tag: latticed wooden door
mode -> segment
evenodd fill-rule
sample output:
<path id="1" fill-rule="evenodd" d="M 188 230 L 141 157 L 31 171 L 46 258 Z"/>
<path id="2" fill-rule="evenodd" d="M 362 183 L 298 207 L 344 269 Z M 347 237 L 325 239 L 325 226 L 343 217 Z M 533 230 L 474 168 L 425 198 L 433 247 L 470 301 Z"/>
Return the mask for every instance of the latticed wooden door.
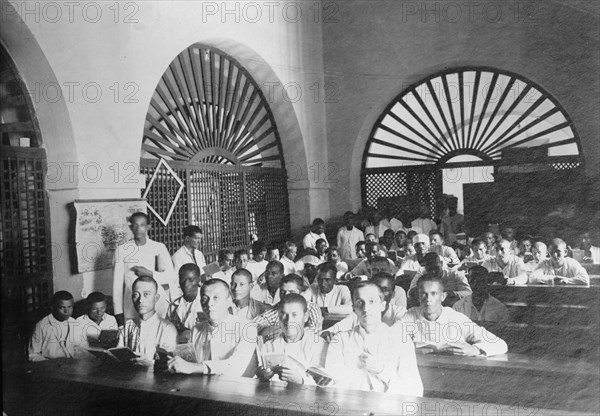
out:
<path id="1" fill-rule="evenodd" d="M 159 160 L 163 158 L 185 184 L 185 190 L 175 207 L 171 221 L 167 226 L 157 223 L 153 236 L 165 242 L 172 251 L 181 243 L 181 229 L 188 224 L 195 224 L 203 228 L 205 251 L 210 254 L 221 248 L 245 247 L 248 243 L 250 232 L 267 241 L 286 239 L 289 234 L 289 212 L 287 192 L 287 178 L 279 135 L 268 103 L 259 86 L 237 61 L 220 51 L 200 45 L 192 45 L 177 56 L 164 73 L 151 100 L 146 119 L 142 148 L 142 171 L 149 179 Z M 162 211 L 166 211 L 171 201 L 163 192 L 173 191 L 177 185 L 167 172 L 161 172 L 161 180 L 148 195 L 148 202 Z"/>

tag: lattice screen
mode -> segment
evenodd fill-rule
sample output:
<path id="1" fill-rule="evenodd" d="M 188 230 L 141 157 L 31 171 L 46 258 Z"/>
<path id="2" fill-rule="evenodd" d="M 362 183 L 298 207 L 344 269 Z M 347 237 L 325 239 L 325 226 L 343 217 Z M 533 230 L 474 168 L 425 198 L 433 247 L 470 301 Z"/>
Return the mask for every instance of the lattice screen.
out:
<path id="1" fill-rule="evenodd" d="M 4 147 L 0 164 L 2 217 L 0 224 L 0 257 L 3 298 L 3 314 L 15 317 L 40 310 L 48 310 L 50 297 L 52 293 L 51 264 L 44 184 L 46 159 L 44 149 L 16 149 Z"/>
<path id="2" fill-rule="evenodd" d="M 404 223 L 408 223 L 414 219 L 414 214 L 419 204 L 424 203 L 430 208 L 431 213 L 434 217 L 440 209 L 438 201 L 442 191 L 442 170 L 422 169 L 386 171 L 368 169 L 363 171 L 362 176 L 363 204 L 377 209 L 381 212 L 389 211 Z"/>
<path id="3" fill-rule="evenodd" d="M 153 227 L 150 232 L 151 238 L 165 243 L 171 252 L 177 250 L 183 242 L 182 229 L 189 224 L 198 225 L 203 231 L 203 251 L 208 260 L 214 260 L 219 249 L 225 248 L 232 249 L 246 248 L 249 243 L 250 233 L 255 233 L 262 240 L 267 242 L 283 240 L 289 237 L 290 224 L 286 182 L 287 175 L 284 169 L 271 169 L 214 164 L 203 164 L 195 165 L 170 162 L 169 164 L 185 184 L 184 192 L 178 202 L 168 225 L 164 226 L 151 215 Z M 173 194 L 176 188 L 173 181 L 165 174 L 156 180 L 147 196 L 148 202 L 160 213 L 168 211 L 172 199 L 164 196 Z M 146 174 L 148 183 L 155 169 L 156 162 L 144 160 L 142 164 L 142 173 Z"/>

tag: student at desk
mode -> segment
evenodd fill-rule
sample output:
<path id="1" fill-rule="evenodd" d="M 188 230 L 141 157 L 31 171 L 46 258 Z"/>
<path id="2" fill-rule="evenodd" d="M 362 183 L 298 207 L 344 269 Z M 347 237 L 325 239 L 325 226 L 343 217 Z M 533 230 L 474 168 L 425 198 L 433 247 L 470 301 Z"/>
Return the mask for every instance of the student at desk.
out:
<path id="1" fill-rule="evenodd" d="M 410 335 L 417 344 L 430 344 L 441 346 L 443 352 L 448 354 L 464 356 L 477 356 L 482 355 L 489 356 L 507 353 L 507 343 L 485 329 L 477 325 L 465 315 L 450 308 L 441 305 L 446 296 L 443 282 L 438 276 L 431 274 L 425 274 L 418 282 L 419 301 L 421 306 L 410 308 L 395 326 L 399 326 L 403 335 Z"/>
<path id="2" fill-rule="evenodd" d="M 566 257 L 567 251 L 567 245 L 562 239 L 554 238 L 549 246 L 549 250 L 550 258 L 542 261 L 538 265 L 530 274 L 529 283 L 534 284 L 576 285 L 582 285 L 589 286 L 590 283 L 588 274 L 586 270 L 580 263 L 573 259 Z"/>
<path id="3" fill-rule="evenodd" d="M 317 335 L 314 329 L 306 328 L 309 318 L 307 302 L 299 293 L 291 293 L 282 294 L 282 299 L 274 310 L 278 318 L 278 324 L 281 332 L 277 337 L 264 343 L 259 349 L 259 354 L 285 354 L 300 364 L 304 368 L 300 368 L 293 361 L 284 363 L 282 368 L 276 370 L 280 380 L 297 384 L 315 384 L 315 380 L 305 372 L 311 366 L 320 367 L 324 366 L 326 349 L 323 339 Z M 265 382 L 274 375 L 272 368 L 261 367 L 257 368 L 257 377 Z"/>
<path id="4" fill-rule="evenodd" d="M 231 280 L 231 288 L 233 299 L 232 314 L 237 315 L 249 320 L 252 320 L 270 308 L 269 306 L 251 297 L 250 294 L 252 287 L 252 275 L 247 269 L 237 269 L 233 274 Z"/>
<path id="5" fill-rule="evenodd" d="M 512 254 L 511 253 L 511 243 L 507 240 L 501 239 L 496 246 L 497 253 L 495 257 L 492 257 L 482 263 L 482 266 L 486 268 L 489 272 L 501 272 L 506 280 L 506 285 L 526 285 L 528 280 L 527 271 L 524 264 L 520 258 Z"/>
<path id="6" fill-rule="evenodd" d="M 474 321 L 499 322 L 506 322 L 509 320 L 508 309 L 504 304 L 494 297 L 489 294 L 489 284 L 488 270 L 481 266 L 473 266 L 468 273 L 468 281 L 474 293 L 458 301 L 453 305 L 453 309 L 463 314 Z"/>
<path id="7" fill-rule="evenodd" d="M 436 253 L 441 257 L 445 264 L 454 265 L 458 265 L 460 261 L 454 249 L 448 246 L 444 245 L 444 239 L 441 232 L 436 230 L 430 232 L 429 236 L 431 243 L 429 250 Z"/>
<path id="8" fill-rule="evenodd" d="M 350 275 L 353 276 L 359 277 L 363 280 L 368 280 L 373 273 L 374 263 L 377 258 L 377 261 L 384 261 L 390 264 L 389 265 L 390 271 L 395 269 L 395 265 L 393 261 L 385 257 L 380 256 L 380 244 L 375 242 L 370 242 L 366 244 L 366 258 L 350 271 Z M 377 270 L 376 272 L 381 270 Z"/>
<path id="9" fill-rule="evenodd" d="M 354 287 L 352 297 L 353 309 L 360 323 L 350 330 L 338 333 L 329 345 L 327 353 L 326 370 L 333 375 L 336 387 L 417 396 L 423 396 L 423 386 L 417 365 L 414 346 L 410 339 L 403 337 L 399 327 L 390 327 L 382 322 L 382 313 L 385 308 L 384 294 L 374 282 L 361 282 Z"/>
<path id="10" fill-rule="evenodd" d="M 193 263 L 188 263 L 181 266 L 179 270 L 179 285 L 183 292 L 183 295 L 176 299 L 170 304 L 166 319 L 174 324 L 181 338 L 189 338 L 189 332 L 197 322 L 198 312 L 202 312 L 200 301 L 200 267 Z"/>
<path id="11" fill-rule="evenodd" d="M 64 358 L 73 358 L 75 353 L 75 346 L 78 341 L 78 324 L 72 317 L 74 300 L 72 294 L 66 291 L 58 291 L 52 296 L 51 313 L 39 321 L 36 325 L 30 340 L 28 351 L 29 361 L 42 361 L 47 359 Z"/>
<path id="12" fill-rule="evenodd" d="M 482 239 L 476 238 L 471 242 L 471 254 L 465 257 L 463 261 L 459 270 L 465 270 L 475 265 L 481 265 L 485 261 L 489 259 L 489 257 L 486 253 L 486 248 L 485 243 Z"/>
<path id="13" fill-rule="evenodd" d="M 254 299 L 265 304 L 272 306 L 279 302 L 279 283 L 283 275 L 284 269 L 283 264 L 278 261 L 271 261 L 267 263 L 265 274 L 265 279 L 264 283 L 258 283 L 251 289 L 250 296 Z"/>
<path id="14" fill-rule="evenodd" d="M 320 264 L 317 268 L 317 276 L 315 284 L 312 285 L 312 291 L 306 296 L 308 300 L 317 304 L 322 309 L 323 313 L 348 314 L 352 311 L 352 305 L 350 293 L 348 287 L 341 285 L 337 285 L 337 271 L 336 266 L 327 262 Z"/>
<path id="15" fill-rule="evenodd" d="M 446 289 L 444 298 L 446 306 L 451 306 L 457 301 L 471 294 L 472 292 L 464 272 L 446 268 L 441 258 L 437 253 L 430 252 L 425 255 L 423 259 L 425 273 L 420 272 L 415 275 L 412 280 L 408 292 L 409 298 L 418 299 L 418 281 L 426 274 L 431 274 L 440 278 L 443 282 Z"/>
<path id="16" fill-rule="evenodd" d="M 118 347 L 127 347 L 140 356 L 134 361 L 139 365 L 150 366 L 154 365 L 154 357 L 158 346 L 168 352 L 174 351 L 176 344 L 177 330 L 173 324 L 159 317 L 155 310 L 155 305 L 159 299 L 158 284 L 151 276 L 141 276 L 136 279 L 132 286 L 132 302 L 138 315 L 137 319 L 128 319 L 119 334 Z"/>
<path id="17" fill-rule="evenodd" d="M 423 270 L 422 264 L 424 256 L 429 252 L 430 240 L 428 236 L 424 234 L 415 234 L 411 239 L 407 237 L 407 240 L 412 241 L 413 244 L 414 254 L 407 254 L 404 259 L 399 270 L 396 274 L 397 277 L 406 274 L 414 276 L 414 274 Z M 413 232 L 409 232 L 410 235 Z"/>
<path id="18" fill-rule="evenodd" d="M 118 330 L 118 326 L 115 317 L 106 313 L 107 306 L 106 297 L 102 292 L 91 292 L 86 299 L 86 313 L 76 319 L 78 328 L 81 332 L 79 343 L 83 346 L 90 346 L 90 342 L 93 344 L 98 338 L 102 330 Z"/>
<path id="19" fill-rule="evenodd" d="M 232 376 L 254 377 L 257 365 L 255 352 L 257 337 L 256 325 L 250 321 L 238 315 L 231 315 L 229 311 L 232 301 L 228 283 L 218 279 L 211 279 L 204 284 L 201 289 L 201 297 L 202 307 L 208 319 L 199 323 L 192 329 L 191 338 L 196 357 L 196 363 L 189 362 L 178 356 L 171 358 L 168 362 L 168 369 L 172 372 L 187 374 L 222 374 Z"/>

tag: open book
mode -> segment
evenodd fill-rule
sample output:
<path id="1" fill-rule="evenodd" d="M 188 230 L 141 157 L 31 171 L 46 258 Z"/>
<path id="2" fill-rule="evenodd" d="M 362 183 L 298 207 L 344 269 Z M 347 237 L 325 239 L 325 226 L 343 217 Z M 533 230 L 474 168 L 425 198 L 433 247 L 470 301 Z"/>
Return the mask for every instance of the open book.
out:
<path id="1" fill-rule="evenodd" d="M 301 363 L 299 361 L 288 355 L 280 353 L 266 353 L 261 355 L 262 367 L 273 369 L 274 374 L 279 372 L 282 366 L 296 369 L 311 376 L 317 385 L 324 386 L 331 384 L 333 377 L 327 373 L 324 368 L 317 366 L 310 366 L 307 368 Z"/>
<path id="2" fill-rule="evenodd" d="M 415 342 L 415 346 L 418 351 L 423 354 L 440 354 L 453 355 L 449 352 L 445 350 L 451 346 L 451 344 L 445 343 L 441 343 L 435 344 L 437 343 L 421 342 Z"/>
<path id="3" fill-rule="evenodd" d="M 105 359 L 107 357 L 120 362 L 127 362 L 134 358 L 139 356 L 128 347 L 118 347 L 114 348 L 106 349 L 95 347 L 90 347 L 85 349 L 93 355 L 99 358 Z"/>
<path id="4" fill-rule="evenodd" d="M 107 349 L 112 348 L 117 346 L 118 340 L 118 330 L 101 330 L 100 334 L 99 334 L 98 338 L 89 338 L 88 341 L 90 347 L 94 347 L 103 349 Z"/>

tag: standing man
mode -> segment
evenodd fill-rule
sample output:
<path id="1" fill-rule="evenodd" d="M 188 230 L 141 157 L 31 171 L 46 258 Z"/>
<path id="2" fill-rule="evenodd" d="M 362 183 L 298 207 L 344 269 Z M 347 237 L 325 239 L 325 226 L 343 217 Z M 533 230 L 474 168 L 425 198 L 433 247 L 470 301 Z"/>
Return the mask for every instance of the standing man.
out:
<path id="1" fill-rule="evenodd" d="M 139 277 L 151 277 L 159 284 L 158 291 L 159 298 L 156 308 L 157 314 L 164 318 L 167 312 L 169 300 L 167 293 L 170 287 L 174 294 L 178 292 L 178 284 L 169 252 L 164 244 L 152 240 L 146 235 L 150 229 L 149 218 L 147 214 L 142 212 L 136 212 L 130 216 L 130 226 L 134 239 L 127 242 L 117 248 L 114 259 L 113 280 L 113 297 L 115 317 L 121 327 L 126 319 L 134 319 L 137 315 L 131 299 L 133 282 Z"/>
<path id="2" fill-rule="evenodd" d="M 325 229 L 325 222 L 320 218 L 316 218 L 312 224 L 311 231 L 304 237 L 303 242 L 304 249 L 309 248 L 316 249 L 316 243 L 318 239 L 323 239 L 329 244 L 326 237 L 324 233 Z"/>
<path id="3" fill-rule="evenodd" d="M 456 241 L 456 234 L 464 232 L 463 228 L 464 224 L 464 216 L 457 212 L 458 199 L 456 197 L 452 197 L 447 200 L 447 214 L 443 216 L 440 229 L 443 235 L 445 241 L 451 244 Z"/>
<path id="4" fill-rule="evenodd" d="M 184 264 L 191 263 L 196 264 L 201 271 L 205 265 L 206 267 L 206 261 L 203 253 L 199 250 L 202 240 L 202 231 L 198 226 L 192 225 L 188 225 L 183 229 L 184 239 L 184 244 L 173 254 L 172 258 L 175 274 L 178 275 L 180 267 Z"/>
<path id="5" fill-rule="evenodd" d="M 337 246 L 341 259 L 355 259 L 356 257 L 355 247 L 358 242 L 364 240 L 364 236 L 363 232 L 354 226 L 354 215 L 351 211 L 347 211 L 344 215 L 344 221 L 345 225 L 340 228 L 337 234 Z"/>

